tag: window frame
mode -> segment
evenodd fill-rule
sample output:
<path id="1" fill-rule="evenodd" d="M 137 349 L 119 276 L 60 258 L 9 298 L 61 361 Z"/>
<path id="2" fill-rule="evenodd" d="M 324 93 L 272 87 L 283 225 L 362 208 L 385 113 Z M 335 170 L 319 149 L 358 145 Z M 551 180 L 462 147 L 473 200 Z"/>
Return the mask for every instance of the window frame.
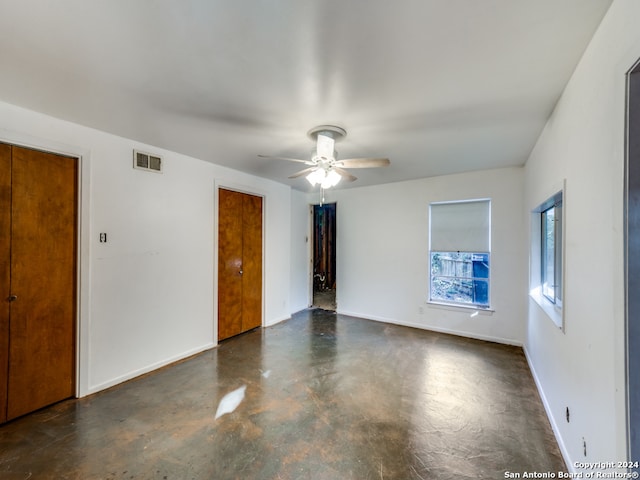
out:
<path id="1" fill-rule="evenodd" d="M 560 198 L 541 212 L 540 211 L 541 229 L 541 250 L 540 254 L 541 262 L 540 277 L 541 292 L 544 297 L 559 308 L 562 306 L 562 199 Z M 549 249 L 548 241 L 549 239 L 549 221 L 553 227 L 552 237 L 553 243 L 552 261 L 553 271 L 551 276 L 548 271 L 549 261 L 548 263 Z M 553 210 L 553 219 L 549 220 L 549 214 Z M 552 282 L 551 287 L 548 287 L 549 282 Z M 553 293 L 549 294 L 550 289 Z"/>
<path id="2" fill-rule="evenodd" d="M 490 198 L 480 198 L 474 199 L 453 201 L 433 202 L 429 203 L 429 248 L 428 252 L 429 256 L 428 265 L 429 269 L 428 288 L 428 298 L 427 303 L 435 305 L 455 307 L 485 311 L 492 311 L 491 306 L 491 215 L 492 202 Z M 451 205 L 463 204 L 464 203 L 487 203 L 486 233 L 487 237 L 485 246 L 487 251 L 483 248 L 479 250 L 474 248 L 472 252 L 467 248 L 460 250 L 444 250 L 440 248 L 434 249 L 433 240 L 433 207 Z M 476 282 L 481 282 L 486 283 L 486 303 L 466 302 L 458 301 L 442 298 L 434 298 L 434 277 L 457 279 L 462 282 L 472 282 L 471 295 L 474 295 L 476 291 Z M 471 269 L 471 276 L 462 276 L 435 275 L 433 262 L 435 254 L 441 254 L 470 255 Z M 474 255 L 482 256 L 486 256 L 486 277 L 476 277 L 473 270 Z M 478 262 L 485 263 L 484 260 L 477 260 Z"/>
<path id="3" fill-rule="evenodd" d="M 563 305 L 566 288 L 565 269 L 566 251 L 564 230 L 566 226 L 565 215 L 566 188 L 564 180 L 562 186 L 552 195 L 532 210 L 530 264 L 530 296 L 542 309 L 558 328 L 564 331 L 564 312 Z M 548 278 L 550 273 L 546 271 L 547 249 L 546 241 L 551 239 L 547 236 L 548 229 L 545 223 L 545 218 L 552 209 L 554 214 L 553 225 L 553 279 Z M 551 287 L 546 286 L 552 281 Z"/>

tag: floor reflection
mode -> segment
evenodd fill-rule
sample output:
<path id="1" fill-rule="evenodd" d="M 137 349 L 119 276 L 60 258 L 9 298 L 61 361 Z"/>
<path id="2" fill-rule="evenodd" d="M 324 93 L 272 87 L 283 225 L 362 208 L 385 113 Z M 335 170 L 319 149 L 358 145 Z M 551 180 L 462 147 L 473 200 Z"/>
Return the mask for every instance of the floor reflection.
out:
<path id="1" fill-rule="evenodd" d="M 291 320 L 225 341 L 218 348 L 94 396 L 59 404 L 0 427 L 0 478 L 139 479 L 209 478 L 224 479 L 343 479 L 347 478 L 422 479 L 504 478 L 504 472 L 564 471 L 564 466 L 521 349 L 349 317 L 319 308 L 297 313 Z M 216 420 L 216 411 L 223 396 L 242 388 L 243 398 Z"/>

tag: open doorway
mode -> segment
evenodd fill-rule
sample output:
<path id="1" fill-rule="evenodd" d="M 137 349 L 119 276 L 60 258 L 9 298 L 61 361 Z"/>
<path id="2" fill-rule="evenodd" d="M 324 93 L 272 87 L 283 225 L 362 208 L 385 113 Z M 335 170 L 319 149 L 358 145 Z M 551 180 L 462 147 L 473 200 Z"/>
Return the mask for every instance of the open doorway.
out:
<path id="1" fill-rule="evenodd" d="M 337 307 L 336 300 L 336 204 L 313 205 L 313 299 L 312 306 L 328 310 L 335 311 Z"/>

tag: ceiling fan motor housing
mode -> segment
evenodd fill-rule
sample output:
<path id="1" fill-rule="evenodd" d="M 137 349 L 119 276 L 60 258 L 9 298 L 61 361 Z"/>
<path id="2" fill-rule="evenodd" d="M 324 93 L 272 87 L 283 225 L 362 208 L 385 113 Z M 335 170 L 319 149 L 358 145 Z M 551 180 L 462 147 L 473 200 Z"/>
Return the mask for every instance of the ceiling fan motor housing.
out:
<path id="1" fill-rule="evenodd" d="M 307 134 L 313 141 L 317 141 L 318 134 L 322 134 L 331 138 L 335 141 L 338 141 L 345 137 L 347 133 L 345 129 L 341 127 L 333 125 L 319 125 L 309 130 Z"/>
<path id="2" fill-rule="evenodd" d="M 346 135 L 346 131 L 341 127 L 329 125 L 323 125 L 312 128 L 308 133 L 308 136 L 316 142 L 316 149 L 312 159 L 313 162 L 326 169 L 334 163 L 336 158 L 336 153 L 334 147 L 336 140 L 342 139 Z"/>

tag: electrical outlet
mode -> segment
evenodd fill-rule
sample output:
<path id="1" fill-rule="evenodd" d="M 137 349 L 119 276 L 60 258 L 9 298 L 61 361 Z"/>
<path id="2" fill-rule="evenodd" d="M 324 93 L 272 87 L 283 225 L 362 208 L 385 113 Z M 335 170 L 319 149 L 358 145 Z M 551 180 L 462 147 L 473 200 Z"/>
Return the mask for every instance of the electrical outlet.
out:
<path id="1" fill-rule="evenodd" d="M 566 408 L 566 420 L 568 424 L 570 421 L 570 411 L 568 405 Z"/>
<path id="2" fill-rule="evenodd" d="M 419 306 L 418 308 L 418 312 L 420 315 L 424 314 L 424 308 L 423 306 Z"/>
<path id="3" fill-rule="evenodd" d="M 583 436 L 582 440 L 583 442 L 583 452 L 585 457 L 587 457 L 587 446 L 586 441 Z"/>

